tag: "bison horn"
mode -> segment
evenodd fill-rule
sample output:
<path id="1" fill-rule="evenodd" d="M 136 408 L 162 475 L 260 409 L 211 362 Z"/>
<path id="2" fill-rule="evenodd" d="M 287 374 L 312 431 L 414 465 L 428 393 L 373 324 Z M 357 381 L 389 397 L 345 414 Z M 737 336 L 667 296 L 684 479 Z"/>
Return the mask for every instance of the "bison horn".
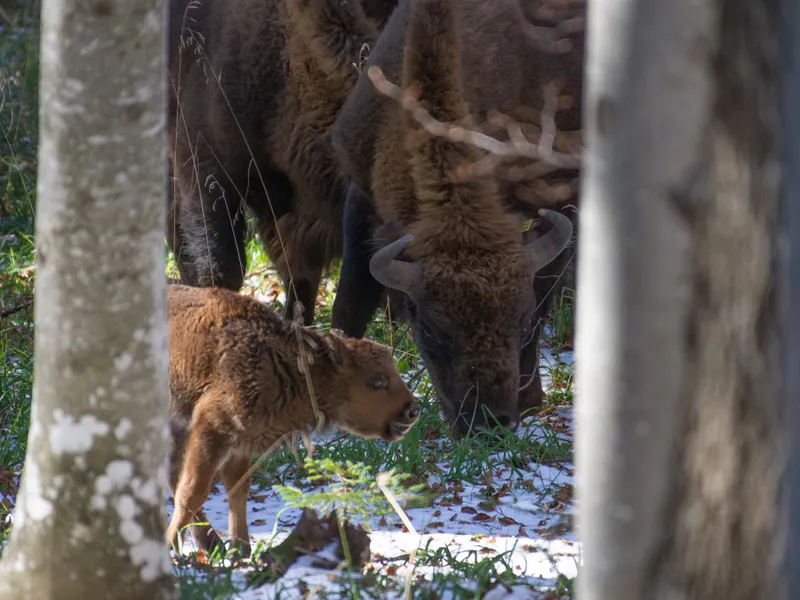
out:
<path id="1" fill-rule="evenodd" d="M 413 263 L 394 260 L 413 239 L 412 235 L 408 234 L 386 246 L 374 254 L 370 261 L 369 269 L 372 275 L 377 281 L 387 287 L 402 291 L 410 295 L 411 291 L 415 286 L 419 275 L 419 266 Z"/>
<path id="2" fill-rule="evenodd" d="M 538 271 L 556 258 L 566 247 L 572 237 L 573 229 L 572 223 L 568 217 L 556 211 L 541 208 L 537 213 L 552 223 L 553 227 L 550 232 L 528 243 L 527 248 L 534 265 L 534 272 Z"/>

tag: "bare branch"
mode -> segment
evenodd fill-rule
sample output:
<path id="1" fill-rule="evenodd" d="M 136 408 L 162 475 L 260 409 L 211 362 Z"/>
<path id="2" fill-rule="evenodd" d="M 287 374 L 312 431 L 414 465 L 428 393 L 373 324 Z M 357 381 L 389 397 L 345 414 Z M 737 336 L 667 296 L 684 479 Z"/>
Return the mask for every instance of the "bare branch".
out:
<path id="1" fill-rule="evenodd" d="M 528 142 L 522 134 L 518 124 L 514 130 L 512 125 L 508 125 L 510 142 L 503 142 L 477 131 L 442 122 L 436 119 L 408 92 L 388 81 L 379 67 L 373 65 L 368 70 L 368 75 L 377 91 L 393 99 L 409 112 L 424 129 L 433 135 L 446 138 L 454 142 L 465 142 L 483 150 L 497 157 L 508 158 L 524 157 L 544 162 L 554 169 L 579 169 L 581 164 L 580 154 L 568 154 L 554 151 L 550 142 L 550 149 Z M 482 169 L 492 162 L 488 160 Z"/>

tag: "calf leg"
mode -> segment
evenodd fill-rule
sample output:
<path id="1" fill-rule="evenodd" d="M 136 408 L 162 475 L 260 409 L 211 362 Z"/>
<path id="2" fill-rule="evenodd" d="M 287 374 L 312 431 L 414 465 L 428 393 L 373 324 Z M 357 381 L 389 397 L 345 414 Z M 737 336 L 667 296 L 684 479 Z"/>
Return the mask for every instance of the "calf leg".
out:
<path id="1" fill-rule="evenodd" d="M 353 337 L 363 337 L 369 323 L 380 304 L 384 289 L 382 285 L 373 278 L 369 269 L 369 264 L 372 254 L 371 242 L 377 219 L 374 208 L 369 198 L 365 197 L 353 183 L 349 187 L 344 211 L 343 224 L 344 243 L 342 264 L 339 283 L 333 308 L 332 327 L 341 330 L 347 335 Z"/>
<path id="2" fill-rule="evenodd" d="M 227 493 L 229 505 L 229 532 L 231 543 L 240 547 L 242 556 L 246 558 L 250 556 L 251 550 L 249 539 L 246 508 L 250 490 L 251 478 L 248 472 L 251 465 L 251 460 L 248 456 L 232 455 L 223 466 L 221 474 L 223 483 Z"/>
<path id="3" fill-rule="evenodd" d="M 185 455 L 187 431 L 180 427 L 172 427 L 172 450 L 170 460 L 170 477 L 169 486 L 170 492 L 175 498 Z M 207 549 L 222 542 L 212 527 L 206 513 L 200 508 L 195 514 L 197 522 L 210 523 L 206 525 L 190 525 L 189 530 L 197 548 Z"/>
<path id="4" fill-rule="evenodd" d="M 211 430 L 201 419 L 193 428 L 188 438 L 178 480 L 173 493 L 175 503 L 173 516 L 166 534 L 167 543 L 174 544 L 183 528 L 193 522 L 208 520 L 202 508 L 204 502 L 209 496 L 214 477 L 229 451 L 223 440 Z M 205 532 L 206 527 L 211 530 L 210 526 L 198 527 L 198 535 L 192 530 L 195 541 L 202 550 L 210 551 L 212 543 L 220 541 L 216 533 L 212 531 Z"/>

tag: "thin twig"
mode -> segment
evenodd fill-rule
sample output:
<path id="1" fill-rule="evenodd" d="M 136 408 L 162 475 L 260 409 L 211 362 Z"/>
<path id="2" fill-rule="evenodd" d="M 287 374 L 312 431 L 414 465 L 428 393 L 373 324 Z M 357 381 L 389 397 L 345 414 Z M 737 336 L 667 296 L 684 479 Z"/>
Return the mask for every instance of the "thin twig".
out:
<path id="1" fill-rule="evenodd" d="M 9 27 L 13 26 L 13 22 L 11 18 L 5 10 L 1 6 L 0 9 L 0 20 L 6 22 Z"/>
<path id="2" fill-rule="evenodd" d="M 16 306 L 6 310 L 0 313 L 0 319 L 8 317 L 16 313 L 26 309 L 33 304 L 33 299 L 30 299 Z"/>

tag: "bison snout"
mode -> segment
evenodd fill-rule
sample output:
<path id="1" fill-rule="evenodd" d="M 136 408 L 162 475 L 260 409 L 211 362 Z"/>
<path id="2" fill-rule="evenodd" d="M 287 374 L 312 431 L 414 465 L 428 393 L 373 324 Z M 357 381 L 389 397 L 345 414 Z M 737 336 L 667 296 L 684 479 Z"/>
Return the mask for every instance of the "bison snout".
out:
<path id="1" fill-rule="evenodd" d="M 465 436 L 474 433 L 483 432 L 500 428 L 512 431 L 516 429 L 520 421 L 520 413 L 516 402 L 500 402 L 492 403 L 484 401 L 476 403 L 465 402 L 455 422 L 455 427 L 458 433 Z"/>

